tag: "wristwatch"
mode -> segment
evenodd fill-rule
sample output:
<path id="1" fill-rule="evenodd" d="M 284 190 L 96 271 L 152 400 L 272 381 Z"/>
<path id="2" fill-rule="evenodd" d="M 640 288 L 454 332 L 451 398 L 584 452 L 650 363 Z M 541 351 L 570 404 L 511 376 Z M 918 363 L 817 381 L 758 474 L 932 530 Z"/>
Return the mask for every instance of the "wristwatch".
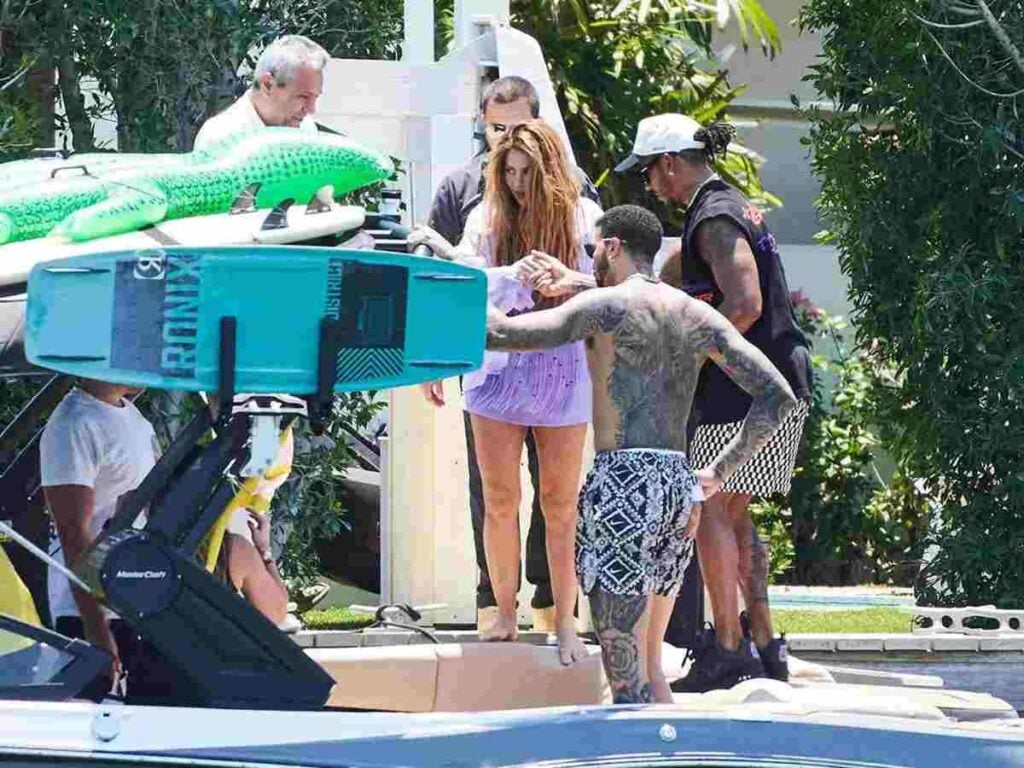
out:
<path id="1" fill-rule="evenodd" d="M 274 559 L 270 550 L 268 549 L 259 553 L 264 563 L 271 563 Z"/>

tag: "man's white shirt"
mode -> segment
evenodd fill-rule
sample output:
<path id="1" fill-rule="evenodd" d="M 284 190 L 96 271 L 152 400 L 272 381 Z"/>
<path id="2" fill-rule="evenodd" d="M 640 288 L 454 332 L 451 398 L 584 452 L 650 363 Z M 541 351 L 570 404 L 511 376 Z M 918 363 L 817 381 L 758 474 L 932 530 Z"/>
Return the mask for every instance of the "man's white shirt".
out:
<path id="1" fill-rule="evenodd" d="M 93 539 L 99 535 L 104 525 L 115 514 L 118 498 L 137 488 L 156 462 L 159 450 L 153 427 L 131 402 L 124 400 L 120 407 L 109 404 L 76 387 L 71 391 L 54 410 L 43 433 L 40 444 L 41 482 L 43 486 L 77 485 L 93 488 L 95 509 L 88 529 Z M 51 617 L 77 616 L 78 612 L 67 577 L 51 568 L 47 577 Z M 50 546 L 51 556 L 64 564 L 63 551 L 58 537 L 54 536 Z"/>
<path id="2" fill-rule="evenodd" d="M 198 133 L 194 143 L 194 150 L 204 150 L 228 139 L 236 139 L 259 131 L 267 127 L 252 102 L 252 89 L 246 92 L 229 107 L 205 122 Z M 311 116 L 306 115 L 296 130 L 315 134 L 318 130 L 315 122 Z"/>

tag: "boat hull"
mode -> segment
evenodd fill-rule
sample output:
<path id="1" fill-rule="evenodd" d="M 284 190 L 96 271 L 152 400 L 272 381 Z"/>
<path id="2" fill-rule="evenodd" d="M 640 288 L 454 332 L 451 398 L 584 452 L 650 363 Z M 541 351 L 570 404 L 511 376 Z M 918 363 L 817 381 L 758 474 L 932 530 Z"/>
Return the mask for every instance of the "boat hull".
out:
<path id="1" fill-rule="evenodd" d="M 554 765 L 851 766 L 1019 766 L 1024 764 L 1024 735 L 1019 728 L 911 721 L 902 719 L 773 711 L 754 707 L 693 711 L 683 706 L 585 707 L 468 714 L 298 713 L 59 704 L 9 704 L 0 704 L 0 763 L 52 765 L 61 757 L 65 765 L 90 765 L 129 761 L 134 765 L 180 762 L 193 765 L 215 761 L 218 765 L 391 766 Z"/>

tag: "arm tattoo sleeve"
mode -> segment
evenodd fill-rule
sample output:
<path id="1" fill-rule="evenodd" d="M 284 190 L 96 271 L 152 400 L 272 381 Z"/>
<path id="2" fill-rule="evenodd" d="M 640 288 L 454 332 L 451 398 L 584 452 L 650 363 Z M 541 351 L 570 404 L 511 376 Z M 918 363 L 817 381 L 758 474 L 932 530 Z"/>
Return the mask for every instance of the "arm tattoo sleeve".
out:
<path id="1" fill-rule="evenodd" d="M 749 242 L 735 223 L 721 216 L 702 223 L 697 231 L 697 243 L 701 257 L 710 266 L 716 282 L 724 297 L 717 309 L 742 331 L 746 331 L 761 315 L 763 307 L 757 264 Z"/>
<path id="2" fill-rule="evenodd" d="M 707 337 L 709 354 L 728 376 L 752 397 L 752 405 L 737 435 L 724 448 L 711 465 L 712 470 L 724 482 L 768 441 L 795 405 L 796 400 L 787 382 L 761 351 L 747 341 L 723 318 L 716 313 L 708 318 L 712 327 Z"/>
<path id="3" fill-rule="evenodd" d="M 584 339 L 598 333 L 609 333 L 618 328 L 625 318 L 627 309 L 626 298 L 617 291 L 594 291 L 584 293 L 553 309 L 527 313 L 513 317 L 507 317 L 493 307 L 489 307 L 487 319 L 487 348 L 502 350 L 522 350 L 552 348 L 573 341 Z"/>
<path id="4" fill-rule="evenodd" d="M 648 703 L 654 700 L 649 682 L 641 682 L 640 650 L 635 631 L 645 612 L 648 600 L 647 595 L 631 596 L 613 595 L 598 587 L 589 596 L 591 610 L 596 632 L 602 648 L 602 658 L 613 696 L 613 703 Z"/>

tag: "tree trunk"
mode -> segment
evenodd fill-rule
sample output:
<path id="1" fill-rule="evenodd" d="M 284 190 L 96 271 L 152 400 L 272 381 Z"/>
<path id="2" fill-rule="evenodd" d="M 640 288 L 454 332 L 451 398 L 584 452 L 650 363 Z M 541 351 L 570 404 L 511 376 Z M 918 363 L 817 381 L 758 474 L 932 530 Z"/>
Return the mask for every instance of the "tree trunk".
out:
<path id="1" fill-rule="evenodd" d="M 51 60 L 48 56 L 43 58 L 39 65 L 28 72 L 26 78 L 26 86 L 31 98 L 38 104 L 40 125 L 37 137 L 37 146 L 44 148 L 53 147 L 55 143 L 55 81 L 56 73 Z"/>
<path id="2" fill-rule="evenodd" d="M 64 7 L 62 0 L 50 0 L 47 6 L 50 56 L 58 76 L 58 86 L 67 122 L 72 134 L 72 140 L 75 151 L 81 152 L 94 150 L 94 138 L 92 122 L 86 110 L 84 97 L 80 88 L 78 68 L 73 56 L 73 50 L 69 39 Z"/>
<path id="3" fill-rule="evenodd" d="M 94 138 L 92 122 L 85 107 L 85 100 L 80 88 L 76 64 L 69 53 L 58 54 L 57 61 L 57 68 L 60 91 L 68 124 L 71 130 L 73 139 L 73 145 L 76 152 L 86 152 L 94 149 Z"/>

